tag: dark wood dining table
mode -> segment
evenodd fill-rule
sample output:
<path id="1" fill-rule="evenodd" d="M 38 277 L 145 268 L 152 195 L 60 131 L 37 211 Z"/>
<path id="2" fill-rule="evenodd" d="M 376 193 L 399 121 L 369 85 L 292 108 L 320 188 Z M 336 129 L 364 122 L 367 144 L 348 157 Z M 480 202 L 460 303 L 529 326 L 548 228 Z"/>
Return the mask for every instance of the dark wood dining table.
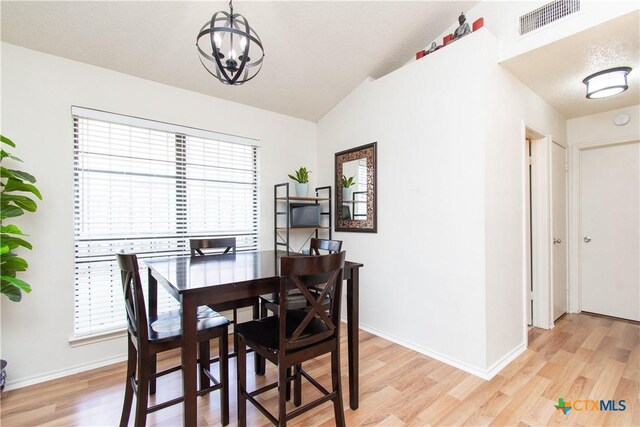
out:
<path id="1" fill-rule="evenodd" d="M 229 254 L 201 257 L 179 256 L 156 258 L 145 260 L 148 270 L 148 287 L 149 315 L 155 315 L 157 311 L 157 286 L 159 282 L 180 303 L 182 315 L 182 327 L 184 343 L 181 352 L 181 358 L 183 370 L 183 383 L 184 403 L 183 418 L 185 426 L 197 426 L 197 327 L 196 314 L 198 306 L 224 302 L 276 292 L 279 288 L 279 261 L 282 256 L 286 256 L 286 252 L 266 251 L 240 252 Z M 358 373 L 359 344 L 358 339 L 359 307 L 359 270 L 364 264 L 346 261 L 343 276 L 346 281 L 347 302 L 346 306 L 348 338 L 349 401 L 352 409 L 357 409 L 359 388 Z"/>

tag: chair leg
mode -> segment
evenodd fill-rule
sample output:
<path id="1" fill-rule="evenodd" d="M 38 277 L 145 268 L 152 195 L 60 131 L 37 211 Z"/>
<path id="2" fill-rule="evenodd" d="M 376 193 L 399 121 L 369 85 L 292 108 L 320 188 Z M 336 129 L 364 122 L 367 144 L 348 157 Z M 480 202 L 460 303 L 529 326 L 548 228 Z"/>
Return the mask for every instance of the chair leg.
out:
<path id="1" fill-rule="evenodd" d="M 200 389 L 203 390 L 210 386 L 210 381 L 209 377 L 205 374 L 204 370 L 210 371 L 210 341 L 205 341 L 199 342 L 199 349 L 200 371 Z"/>
<path id="2" fill-rule="evenodd" d="M 157 359 L 156 355 L 152 355 L 150 358 L 149 365 L 149 374 L 155 374 L 157 371 Z M 149 387 L 150 395 L 155 395 L 156 391 L 156 378 L 151 378 L 150 381 Z"/>
<path id="3" fill-rule="evenodd" d="M 301 405 L 302 401 L 302 389 L 301 372 L 300 374 L 301 368 L 301 364 L 294 366 L 294 405 L 297 407 Z"/>
<path id="4" fill-rule="evenodd" d="M 155 360 L 155 356 L 150 357 L 144 354 L 138 354 L 138 387 L 136 404 L 135 427 L 144 427 L 146 424 L 146 419 L 148 407 L 149 387 L 150 383 L 149 376 L 149 367 L 151 360 Z"/>
<path id="5" fill-rule="evenodd" d="M 238 342 L 237 335 L 235 332 L 236 326 L 238 324 L 237 317 L 237 309 L 233 308 L 233 325 L 234 331 L 233 338 L 234 348 L 234 352 L 237 354 L 239 346 Z"/>
<path id="6" fill-rule="evenodd" d="M 338 345 L 338 348 L 331 352 L 331 365 L 332 387 L 332 391 L 337 393 L 333 400 L 334 408 L 334 413 L 337 427 L 345 427 L 345 420 L 343 404 L 340 369 L 340 350 Z"/>
<path id="7" fill-rule="evenodd" d="M 246 427 L 246 400 L 245 396 L 246 390 L 246 350 L 244 340 L 242 336 L 238 336 L 239 345 L 236 358 L 237 368 L 237 405 L 238 427 Z"/>
<path id="8" fill-rule="evenodd" d="M 225 426 L 229 423 L 229 387 L 228 352 L 228 327 L 225 326 L 219 339 L 219 360 L 220 380 L 222 387 L 220 391 L 221 421 L 222 425 Z"/>
<path id="9" fill-rule="evenodd" d="M 290 401 L 291 397 L 291 382 L 287 381 L 286 381 L 285 386 L 285 393 L 286 401 Z M 292 367 L 286 368 L 286 378 L 287 378 L 291 377 L 292 373 L 292 368 L 290 368 Z"/>
<path id="10" fill-rule="evenodd" d="M 128 349 L 127 368 L 125 384 L 125 390 L 123 406 L 120 423 L 120 427 L 127 427 L 131 410 L 134 391 L 131 382 L 131 378 L 135 378 L 137 359 L 136 349 L 129 336 L 127 339 L 128 343 Z"/>
<path id="11" fill-rule="evenodd" d="M 278 427 L 286 427 L 286 401 L 288 400 L 286 394 L 286 385 L 288 385 L 287 379 L 290 368 L 285 368 L 279 364 L 278 367 L 278 389 L 279 393 L 278 406 Z"/>
<path id="12" fill-rule="evenodd" d="M 257 354 L 257 352 L 254 352 L 255 370 L 256 375 L 264 375 L 266 371 L 266 360 L 262 357 Z M 265 301 L 261 299 L 260 306 L 260 318 L 266 318 L 268 313 Z"/>
<path id="13" fill-rule="evenodd" d="M 254 353 L 254 372 L 261 375 L 264 374 L 266 366 L 264 358 L 260 357 L 255 351 Z M 260 319 L 260 307 L 259 300 L 257 297 L 252 307 L 252 316 L 253 320 Z"/>

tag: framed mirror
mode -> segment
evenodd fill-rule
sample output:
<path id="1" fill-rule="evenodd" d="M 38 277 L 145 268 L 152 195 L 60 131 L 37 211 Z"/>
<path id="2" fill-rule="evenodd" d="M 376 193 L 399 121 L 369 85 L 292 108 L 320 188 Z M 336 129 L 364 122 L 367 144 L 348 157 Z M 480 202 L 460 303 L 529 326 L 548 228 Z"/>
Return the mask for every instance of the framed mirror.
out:
<path id="1" fill-rule="evenodd" d="M 336 153 L 335 158 L 335 184 L 336 192 L 335 231 L 369 232 L 373 233 L 377 232 L 376 183 L 376 142 Z"/>

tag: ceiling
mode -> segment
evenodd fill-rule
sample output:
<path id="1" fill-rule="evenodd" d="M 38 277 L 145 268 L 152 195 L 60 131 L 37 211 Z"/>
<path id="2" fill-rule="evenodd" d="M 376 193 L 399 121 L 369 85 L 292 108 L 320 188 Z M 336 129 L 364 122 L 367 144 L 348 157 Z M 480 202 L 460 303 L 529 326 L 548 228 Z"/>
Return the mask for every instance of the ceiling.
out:
<path id="1" fill-rule="evenodd" d="M 640 11 L 635 11 L 558 41 L 503 62 L 514 75 L 552 106 L 567 119 L 585 116 L 638 104 L 640 100 Z M 586 86 L 581 82 L 584 78 L 594 73 L 605 69 L 620 66 L 629 66 L 634 68 L 628 77 L 629 89 L 625 92 L 605 99 L 586 99 Z"/>
<path id="2" fill-rule="evenodd" d="M 300 2 L 236 0 L 233 11 L 244 15 L 261 38 L 265 51 L 264 66 L 257 77 L 244 85 L 231 87 L 222 84 L 208 74 L 199 61 L 195 46 L 196 34 L 215 11 L 228 10 L 228 2 L 215 1 L 163 2 L 136 1 L 132 2 L 88 1 L 84 2 L 48 1 L 39 2 L 1 1 L 1 36 L 3 41 L 169 85 L 313 121 L 318 120 L 368 77 L 378 78 L 400 67 L 454 23 L 461 11 L 469 9 L 476 1 L 452 2 L 433 1 L 395 2 L 332 2 L 326 1 Z"/>
<path id="3" fill-rule="evenodd" d="M 231 87 L 220 83 L 206 72 L 200 63 L 195 48 L 195 35 L 213 12 L 229 9 L 227 2 L 175 1 L 42 1 L 1 1 L 1 36 L 3 41 L 169 85 L 312 121 L 318 120 L 368 77 L 378 78 L 398 68 L 457 21 L 459 13 L 470 9 L 477 1 L 341 1 L 236 1 L 233 11 L 243 14 L 261 37 L 265 50 L 264 66 L 257 78 L 243 85 Z M 640 60 L 639 56 L 640 12 L 637 11 L 503 62 L 513 74 L 568 119 L 638 104 L 640 97 Z M 587 100 L 582 78 L 605 68 L 624 65 L 636 68 L 629 75 L 629 91 L 607 99 Z"/>

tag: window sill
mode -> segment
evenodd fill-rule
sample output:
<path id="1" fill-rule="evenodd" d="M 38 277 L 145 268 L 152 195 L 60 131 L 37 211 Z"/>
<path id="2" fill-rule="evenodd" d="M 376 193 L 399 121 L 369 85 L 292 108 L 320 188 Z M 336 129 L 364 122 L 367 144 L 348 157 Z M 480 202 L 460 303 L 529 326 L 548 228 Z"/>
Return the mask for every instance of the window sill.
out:
<path id="1" fill-rule="evenodd" d="M 128 334 L 126 329 L 118 329 L 120 330 L 106 332 L 102 333 L 85 336 L 78 338 L 70 338 L 69 343 L 70 347 L 75 347 L 92 344 L 119 338 L 124 337 Z"/>

